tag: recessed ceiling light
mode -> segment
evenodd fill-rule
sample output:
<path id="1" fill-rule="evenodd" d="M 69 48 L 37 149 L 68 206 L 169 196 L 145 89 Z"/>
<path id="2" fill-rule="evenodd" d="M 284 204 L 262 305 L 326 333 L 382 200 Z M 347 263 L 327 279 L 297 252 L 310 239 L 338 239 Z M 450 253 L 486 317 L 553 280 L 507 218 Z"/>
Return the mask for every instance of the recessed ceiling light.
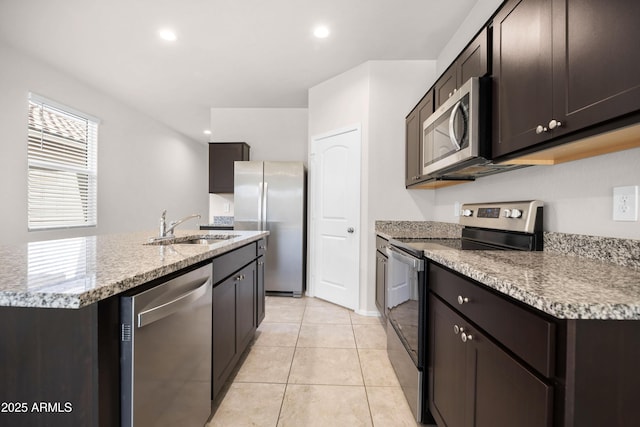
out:
<path id="1" fill-rule="evenodd" d="M 211 135 L 212 132 L 209 130 L 204 130 L 203 134 L 204 133 L 206 135 Z"/>
<path id="2" fill-rule="evenodd" d="M 161 29 L 158 34 L 159 34 L 159 37 L 166 41 L 175 41 L 177 38 L 176 34 L 173 30 L 169 29 Z"/>
<path id="3" fill-rule="evenodd" d="M 321 25 L 316 27 L 313 32 L 314 36 L 318 38 L 326 38 L 329 36 L 330 32 L 328 27 L 324 26 Z"/>

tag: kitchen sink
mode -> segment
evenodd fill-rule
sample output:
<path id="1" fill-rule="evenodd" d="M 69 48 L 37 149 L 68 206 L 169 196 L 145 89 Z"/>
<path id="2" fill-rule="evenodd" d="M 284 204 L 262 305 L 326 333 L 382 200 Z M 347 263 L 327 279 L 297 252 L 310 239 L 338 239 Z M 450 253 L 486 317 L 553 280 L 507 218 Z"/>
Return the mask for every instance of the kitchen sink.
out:
<path id="1" fill-rule="evenodd" d="M 181 241 L 175 242 L 175 244 L 193 244 L 204 245 L 208 245 L 216 243 L 221 242 L 228 239 L 205 238 L 194 238 L 196 239 L 192 239 Z"/>
<path id="2" fill-rule="evenodd" d="M 237 237 L 239 235 L 227 234 L 221 234 L 217 235 L 196 235 L 176 237 L 160 238 L 151 238 L 145 245 L 171 245 L 175 244 L 202 245 L 210 245 Z"/>

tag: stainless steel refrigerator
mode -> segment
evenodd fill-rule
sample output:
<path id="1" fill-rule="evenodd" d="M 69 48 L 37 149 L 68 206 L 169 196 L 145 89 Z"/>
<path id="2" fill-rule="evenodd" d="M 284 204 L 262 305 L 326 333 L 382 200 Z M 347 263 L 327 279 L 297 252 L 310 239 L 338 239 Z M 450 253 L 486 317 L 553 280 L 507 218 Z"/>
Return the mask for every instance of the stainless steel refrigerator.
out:
<path id="1" fill-rule="evenodd" d="M 267 239 L 265 278 L 265 291 L 269 294 L 291 295 L 299 298 L 305 290 L 306 262 L 306 174 L 303 162 L 251 161 L 236 161 L 234 165 L 234 230 L 268 230 L 270 234 Z"/>

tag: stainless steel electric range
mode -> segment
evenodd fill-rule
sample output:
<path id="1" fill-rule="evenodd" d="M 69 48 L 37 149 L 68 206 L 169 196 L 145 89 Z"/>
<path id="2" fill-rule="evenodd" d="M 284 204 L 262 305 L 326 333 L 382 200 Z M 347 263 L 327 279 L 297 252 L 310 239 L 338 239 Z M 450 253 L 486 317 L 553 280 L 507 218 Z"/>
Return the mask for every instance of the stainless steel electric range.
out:
<path id="1" fill-rule="evenodd" d="M 543 203 L 539 201 L 523 201 L 519 202 L 462 204 L 459 223 L 463 226 L 460 239 L 427 239 L 405 238 L 391 239 L 386 249 L 388 259 L 385 295 L 385 313 L 387 320 L 387 350 L 389 357 L 409 404 L 418 422 L 435 424 L 428 410 L 427 392 L 428 388 L 427 355 L 428 284 L 426 280 L 424 250 L 429 249 L 538 251 L 543 249 L 542 223 L 543 219 Z"/>

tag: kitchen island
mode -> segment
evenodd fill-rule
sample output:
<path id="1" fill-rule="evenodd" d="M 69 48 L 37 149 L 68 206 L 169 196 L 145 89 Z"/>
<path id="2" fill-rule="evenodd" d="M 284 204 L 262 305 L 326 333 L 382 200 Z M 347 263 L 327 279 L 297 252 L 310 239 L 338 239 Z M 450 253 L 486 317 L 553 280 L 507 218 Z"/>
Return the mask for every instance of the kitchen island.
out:
<path id="1" fill-rule="evenodd" d="M 461 250 L 455 226 L 425 223 L 391 227 L 382 224 L 376 229 L 378 236 L 387 240 L 409 236 L 429 240 L 416 240 L 413 247 L 421 251 L 426 261 L 427 289 L 429 293 L 429 324 L 425 338 L 429 344 L 428 369 L 430 377 L 429 407 L 446 425 L 458 425 L 454 419 L 458 414 L 480 426 L 526 425 L 549 426 L 634 425 L 640 416 L 635 396 L 640 380 L 636 367 L 640 352 L 640 241 L 544 232 L 544 251 L 536 252 Z M 447 378 L 447 388 L 438 385 L 438 378 Z M 447 412 L 448 408 L 465 408 L 460 411 Z M 448 395 L 451 388 L 459 391 Z M 450 233 L 441 233 L 448 226 Z"/>
<path id="2" fill-rule="evenodd" d="M 269 232 L 246 231 L 210 232 L 182 230 L 176 232 L 175 240 L 148 245 L 155 232 L 144 232 L 55 240 L 0 247 L 0 405 L 0 425 L 26 426 L 53 425 L 111 426 L 120 424 L 120 334 L 119 295 L 134 289 L 145 289 L 160 281 L 177 275 L 186 270 L 225 258 L 223 269 L 234 263 L 226 262 L 233 253 L 250 254 L 253 263 L 265 248 L 258 244 Z M 218 237 L 209 244 L 187 244 L 188 239 Z"/>

